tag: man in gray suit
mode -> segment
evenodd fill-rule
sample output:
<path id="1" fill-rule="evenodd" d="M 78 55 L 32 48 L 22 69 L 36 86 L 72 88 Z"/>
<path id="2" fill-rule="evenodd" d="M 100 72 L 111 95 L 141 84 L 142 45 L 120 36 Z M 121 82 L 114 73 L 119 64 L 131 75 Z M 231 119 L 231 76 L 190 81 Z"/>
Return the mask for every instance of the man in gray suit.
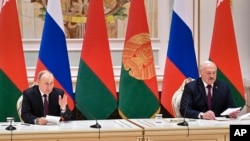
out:
<path id="1" fill-rule="evenodd" d="M 38 76 L 37 85 L 35 85 L 23 91 L 23 99 L 21 113 L 22 120 L 26 123 L 44 125 L 45 125 L 49 122 L 45 119 L 46 115 L 59 116 L 61 117 L 61 120 L 69 120 L 72 118 L 72 114 L 68 107 L 67 102 L 67 97 L 62 89 L 56 88 L 54 86 L 54 77 L 52 73 L 46 70 L 42 70 L 44 71 L 39 72 Z M 47 106 L 44 106 L 45 102 Z"/>
<path id="2" fill-rule="evenodd" d="M 188 118 L 198 118 L 202 119 L 213 120 L 217 117 L 219 117 L 222 112 L 228 108 L 234 108 L 235 104 L 228 85 L 225 83 L 216 79 L 217 71 L 217 66 L 211 61 L 206 61 L 200 65 L 199 71 L 200 75 L 200 78 L 185 85 L 181 101 L 181 104 L 180 111 L 182 115 Z M 231 118 L 237 118 L 238 114 L 239 114 L 240 110 L 239 110 L 228 115 Z"/>

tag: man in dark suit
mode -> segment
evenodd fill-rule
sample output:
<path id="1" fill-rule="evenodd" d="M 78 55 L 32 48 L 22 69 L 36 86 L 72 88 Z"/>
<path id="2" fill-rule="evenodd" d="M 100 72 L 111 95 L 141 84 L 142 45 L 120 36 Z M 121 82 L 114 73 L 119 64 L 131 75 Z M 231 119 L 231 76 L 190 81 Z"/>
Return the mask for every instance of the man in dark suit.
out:
<path id="1" fill-rule="evenodd" d="M 37 84 L 23 91 L 23 97 L 21 113 L 22 120 L 26 123 L 44 125 L 45 125 L 49 122 L 46 119 L 46 115 L 59 116 L 61 117 L 61 120 L 69 120 L 72 118 L 72 114 L 68 107 L 67 102 L 67 97 L 62 89 L 56 88 L 54 86 L 54 77 L 52 73 L 46 70 L 42 70 L 44 71 L 39 72 L 38 77 Z M 47 103 L 47 108 L 44 107 L 44 103 Z"/>
<path id="2" fill-rule="evenodd" d="M 213 120 L 217 117 L 219 117 L 222 112 L 228 108 L 234 108 L 235 106 L 233 98 L 230 91 L 229 86 L 225 83 L 216 79 L 217 71 L 217 67 L 213 62 L 209 61 L 205 61 L 205 62 L 201 64 L 199 69 L 200 77 L 200 78 L 185 85 L 181 101 L 181 104 L 180 111 L 182 115 L 188 118 L 198 118 L 202 119 Z M 240 110 L 239 110 L 228 115 L 231 118 L 237 118 L 238 114 L 239 114 Z M 209 88 L 206 87 L 210 87 L 211 100 L 210 101 L 208 97 L 209 93 Z"/>

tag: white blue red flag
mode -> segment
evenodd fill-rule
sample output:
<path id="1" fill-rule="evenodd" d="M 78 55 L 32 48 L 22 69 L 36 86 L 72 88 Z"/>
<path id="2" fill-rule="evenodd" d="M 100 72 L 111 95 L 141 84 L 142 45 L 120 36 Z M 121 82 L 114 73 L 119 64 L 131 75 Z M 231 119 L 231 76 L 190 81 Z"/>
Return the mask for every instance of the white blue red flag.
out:
<path id="1" fill-rule="evenodd" d="M 53 73 L 53 74 L 55 78 L 55 86 L 63 89 L 64 90 L 66 95 L 68 95 L 68 104 L 70 109 L 73 110 L 74 106 L 72 82 L 69 62 L 68 55 L 66 40 L 64 29 L 62 13 L 61 5 L 61 1 L 59 0 L 48 0 L 47 8 L 43 32 L 40 48 L 39 53 L 36 69 L 35 78 L 36 79 L 38 72 L 42 70 L 46 69 Z"/>
<path id="2" fill-rule="evenodd" d="M 171 24 L 169 41 L 166 60 L 165 67 L 163 82 L 161 98 L 161 103 L 163 107 L 170 115 L 174 117 L 174 114 L 172 108 L 172 102 L 171 104 L 172 97 L 175 92 L 180 86 L 185 78 L 190 77 L 194 78 L 194 79 L 198 78 L 198 69 L 197 65 L 193 39 L 192 28 L 193 23 L 192 4 L 192 0 L 175 0 L 174 5 Z"/>

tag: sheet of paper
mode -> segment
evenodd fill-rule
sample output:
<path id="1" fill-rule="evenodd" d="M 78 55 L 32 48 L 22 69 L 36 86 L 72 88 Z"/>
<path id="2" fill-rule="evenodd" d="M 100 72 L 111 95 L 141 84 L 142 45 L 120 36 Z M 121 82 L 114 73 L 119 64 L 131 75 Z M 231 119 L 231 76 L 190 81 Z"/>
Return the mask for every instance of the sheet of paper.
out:
<path id="1" fill-rule="evenodd" d="M 225 116 L 230 114 L 231 113 L 241 109 L 241 107 L 236 107 L 238 108 L 229 108 L 225 110 L 225 111 L 221 113 L 221 116 Z"/>
<path id="2" fill-rule="evenodd" d="M 222 121 L 226 121 L 230 120 L 230 118 L 224 117 L 216 117 L 215 120 Z"/>
<path id="3" fill-rule="evenodd" d="M 245 120 L 243 119 L 249 120 L 250 118 L 250 113 L 245 113 L 247 114 L 244 114 L 238 117 L 239 120 Z"/>
<path id="4" fill-rule="evenodd" d="M 58 124 L 60 120 L 60 118 L 61 117 L 48 115 L 47 114 L 46 119 L 48 122 L 49 123 Z"/>

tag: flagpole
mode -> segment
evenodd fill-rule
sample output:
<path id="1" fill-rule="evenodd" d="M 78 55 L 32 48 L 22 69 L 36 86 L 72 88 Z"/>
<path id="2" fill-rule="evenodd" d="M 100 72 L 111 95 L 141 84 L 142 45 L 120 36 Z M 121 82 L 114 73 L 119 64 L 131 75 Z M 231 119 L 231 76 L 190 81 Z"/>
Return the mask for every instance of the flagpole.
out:
<path id="1" fill-rule="evenodd" d="M 197 20 L 198 18 L 198 24 L 197 29 L 198 27 L 197 31 L 198 29 L 197 33 L 198 35 L 197 39 L 198 37 L 197 45 L 198 43 L 197 50 L 197 54 L 198 58 L 197 62 L 199 66 L 200 62 L 200 0 L 198 0 L 198 13 L 197 11 L 198 15 L 197 18 L 198 16 Z"/>

